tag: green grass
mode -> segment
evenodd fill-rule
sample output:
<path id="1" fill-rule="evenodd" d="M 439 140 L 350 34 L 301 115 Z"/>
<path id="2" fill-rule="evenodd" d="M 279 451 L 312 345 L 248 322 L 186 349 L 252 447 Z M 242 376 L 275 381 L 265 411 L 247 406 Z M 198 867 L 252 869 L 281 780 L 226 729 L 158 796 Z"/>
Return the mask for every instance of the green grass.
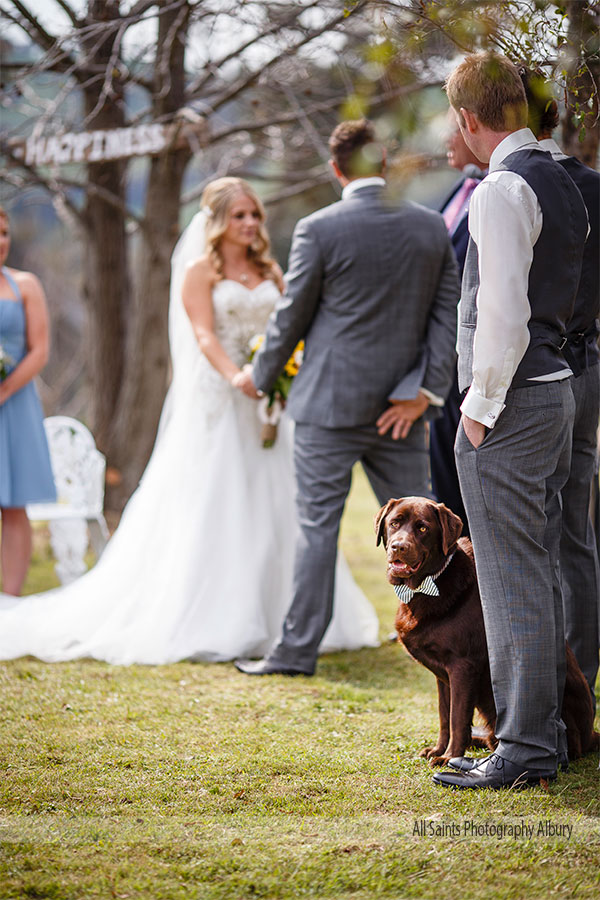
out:
<path id="1" fill-rule="evenodd" d="M 325 898 L 365 900 L 372 898 L 597 898 L 600 893 L 600 773 L 594 756 L 576 763 L 547 790 L 471 794 L 448 792 L 433 785 L 429 766 L 417 753 L 437 735 L 437 704 L 434 677 L 384 639 L 381 648 L 324 656 L 314 678 L 248 679 L 229 665 L 180 664 L 161 667 L 114 667 L 91 661 L 47 665 L 28 658 L 0 665 L 3 722 L 0 797 L 0 898 L 151 898 L 225 900 Z M 372 518 L 376 505 L 362 477 L 356 479 L 343 528 L 343 546 L 356 576 L 378 609 L 383 640 L 392 626 L 396 598 L 384 581 L 382 552 L 373 545 Z M 51 584 L 52 564 L 40 539 L 28 586 L 32 590 Z M 531 835 L 492 832 L 525 825 L 534 830 Z M 571 834 L 545 835 L 547 822 L 557 831 L 572 828 Z"/>

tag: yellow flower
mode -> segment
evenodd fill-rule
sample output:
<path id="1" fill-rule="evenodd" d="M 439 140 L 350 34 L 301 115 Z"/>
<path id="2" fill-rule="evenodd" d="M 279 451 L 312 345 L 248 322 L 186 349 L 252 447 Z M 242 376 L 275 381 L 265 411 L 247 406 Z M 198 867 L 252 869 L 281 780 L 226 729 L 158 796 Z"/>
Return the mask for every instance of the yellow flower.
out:
<path id="1" fill-rule="evenodd" d="M 302 361 L 304 349 L 304 342 L 302 339 L 296 347 L 292 355 L 284 367 L 284 373 L 293 378 L 297 375 Z"/>
<path id="2" fill-rule="evenodd" d="M 251 339 L 249 343 L 251 354 L 251 359 L 258 351 L 264 342 L 265 336 L 264 334 L 258 334 Z"/>

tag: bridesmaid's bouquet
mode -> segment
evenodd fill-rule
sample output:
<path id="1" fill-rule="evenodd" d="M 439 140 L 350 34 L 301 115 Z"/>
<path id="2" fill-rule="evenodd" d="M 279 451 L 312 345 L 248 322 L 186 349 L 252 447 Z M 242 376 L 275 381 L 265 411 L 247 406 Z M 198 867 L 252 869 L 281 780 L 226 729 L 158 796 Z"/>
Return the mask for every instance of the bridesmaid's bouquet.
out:
<path id="1" fill-rule="evenodd" d="M 14 365 L 14 361 L 6 352 L 0 343 L 0 381 L 4 380 L 8 375 L 12 366 Z"/>
<path id="2" fill-rule="evenodd" d="M 263 447 L 268 449 L 274 445 L 277 435 L 277 426 L 294 378 L 298 372 L 302 361 L 304 349 L 304 341 L 300 341 L 268 394 L 259 400 L 258 407 L 259 417 L 262 423 L 261 436 Z M 265 336 L 261 333 L 250 340 L 250 362 L 252 360 L 264 341 Z"/>

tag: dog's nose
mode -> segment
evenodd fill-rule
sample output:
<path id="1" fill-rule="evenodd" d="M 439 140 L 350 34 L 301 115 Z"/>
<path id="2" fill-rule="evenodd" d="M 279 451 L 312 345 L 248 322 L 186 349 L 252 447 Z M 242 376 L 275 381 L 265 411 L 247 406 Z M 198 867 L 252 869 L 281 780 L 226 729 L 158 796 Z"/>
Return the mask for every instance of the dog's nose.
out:
<path id="1" fill-rule="evenodd" d="M 408 548 L 408 542 L 403 538 L 395 538 L 390 544 L 390 549 L 393 551 L 402 551 Z"/>

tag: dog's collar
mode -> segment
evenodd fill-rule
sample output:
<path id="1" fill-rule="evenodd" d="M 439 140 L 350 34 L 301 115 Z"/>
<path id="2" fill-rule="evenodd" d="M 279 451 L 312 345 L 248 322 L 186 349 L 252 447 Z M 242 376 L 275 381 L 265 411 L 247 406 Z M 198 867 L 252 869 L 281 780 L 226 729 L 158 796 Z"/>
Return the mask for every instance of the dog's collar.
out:
<path id="1" fill-rule="evenodd" d="M 399 600 L 404 604 L 409 604 L 413 598 L 414 594 L 419 593 L 431 596 L 439 596 L 439 591 L 434 581 L 445 571 L 453 558 L 454 552 L 446 560 L 444 565 L 437 573 L 432 576 L 427 576 L 424 580 L 417 588 L 413 589 L 404 584 L 400 585 L 394 585 L 395 592 Z"/>

